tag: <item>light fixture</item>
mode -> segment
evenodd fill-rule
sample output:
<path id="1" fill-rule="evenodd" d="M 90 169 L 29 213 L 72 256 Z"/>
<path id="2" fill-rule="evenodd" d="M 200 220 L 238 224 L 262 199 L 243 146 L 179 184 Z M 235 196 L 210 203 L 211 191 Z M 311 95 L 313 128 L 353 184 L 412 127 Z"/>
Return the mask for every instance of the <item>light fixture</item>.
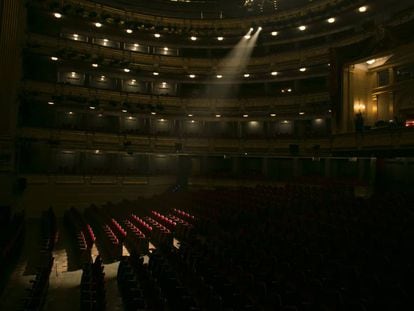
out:
<path id="1" fill-rule="evenodd" d="M 125 109 L 122 110 L 123 113 L 127 113 L 127 110 Z"/>
<path id="2" fill-rule="evenodd" d="M 193 117 L 193 114 L 188 114 L 188 117 Z"/>
<path id="3" fill-rule="evenodd" d="M 248 114 L 244 114 L 243 117 L 246 118 L 248 117 Z"/>
<path id="4" fill-rule="evenodd" d="M 48 104 L 49 105 L 54 105 L 54 102 L 53 101 L 49 101 Z"/>
<path id="5" fill-rule="evenodd" d="M 249 30 L 252 32 L 254 30 L 252 26 Z"/>
<path id="6" fill-rule="evenodd" d="M 153 72 L 153 73 L 154 76 L 158 76 L 160 74 L 157 72 Z"/>
<path id="7" fill-rule="evenodd" d="M 105 38 L 104 40 L 103 38 L 103 42 L 107 43 L 109 40 Z"/>
<path id="8" fill-rule="evenodd" d="M 104 114 L 100 113 L 99 112 L 98 117 L 103 117 L 103 115 Z"/>
<path id="9" fill-rule="evenodd" d="M 327 18 L 327 22 L 331 24 L 335 22 L 337 20 L 333 17 L 332 17 L 328 19 Z"/>
<path id="10" fill-rule="evenodd" d="M 216 118 L 220 118 L 222 116 L 220 114 L 216 114 Z"/>
<path id="11" fill-rule="evenodd" d="M 196 41 L 197 39 L 197 37 L 195 36 L 191 36 L 190 39 L 192 41 Z"/>
<path id="12" fill-rule="evenodd" d="M 272 76 L 277 76 L 278 74 L 278 72 L 274 71 L 272 72 L 271 73 Z"/>
<path id="13" fill-rule="evenodd" d="M 220 74 L 216 75 L 217 78 L 220 79 L 224 76 L 221 75 Z"/>
<path id="14" fill-rule="evenodd" d="M 102 81 L 104 81 L 106 77 L 103 75 L 100 77 L 101 82 Z"/>
<path id="15" fill-rule="evenodd" d="M 371 59 L 365 62 L 369 65 L 375 64 L 374 63 L 377 61 L 375 59 Z"/>
<path id="16" fill-rule="evenodd" d="M 276 114 L 275 113 L 271 113 L 270 116 L 272 117 L 276 117 Z"/>
<path id="17" fill-rule="evenodd" d="M 126 29 L 126 33 L 130 34 L 134 32 L 133 31 L 132 29 Z"/>
<path id="18" fill-rule="evenodd" d="M 156 115 L 156 112 L 151 112 L 151 115 Z"/>
<path id="19" fill-rule="evenodd" d="M 246 39 L 250 39 L 251 37 L 251 35 L 249 34 L 247 34 L 243 37 Z"/>
<path id="20" fill-rule="evenodd" d="M 50 59 L 53 61 L 58 61 L 58 57 L 52 56 Z"/>
<path id="21" fill-rule="evenodd" d="M 68 112 L 69 115 L 73 115 L 73 112 L 71 111 Z"/>
<path id="22" fill-rule="evenodd" d="M 260 25 L 258 28 L 258 31 L 261 31 L 263 29 Z"/>
<path id="23" fill-rule="evenodd" d="M 224 37 L 220 36 L 218 36 L 217 39 L 219 41 L 223 41 L 224 39 Z"/>
<path id="24" fill-rule="evenodd" d="M 127 73 L 130 72 L 130 69 L 126 68 L 122 69 L 125 70 L 123 71 Z"/>
<path id="25" fill-rule="evenodd" d="M 362 6 L 358 8 L 358 11 L 361 13 L 363 13 L 367 11 L 367 6 Z"/>
<path id="26" fill-rule="evenodd" d="M 155 33 L 154 36 L 155 38 L 159 38 L 162 36 L 158 33 Z"/>
<path id="27" fill-rule="evenodd" d="M 95 27 L 99 28 L 102 27 L 102 24 L 98 22 L 96 22 L 95 25 Z"/>
<path id="28" fill-rule="evenodd" d="M 195 120 L 191 120 L 191 123 L 195 123 Z"/>
<path id="29" fill-rule="evenodd" d="M 75 33 L 74 35 L 73 33 L 73 36 L 74 40 L 78 40 L 79 35 Z"/>
<path id="30" fill-rule="evenodd" d="M 304 112 L 299 112 L 299 115 L 304 115 L 306 113 Z"/>
<path id="31" fill-rule="evenodd" d="M 307 68 L 305 67 L 303 67 L 298 70 L 301 72 L 306 72 Z"/>
<path id="32" fill-rule="evenodd" d="M 278 34 L 278 32 L 276 31 L 274 31 L 272 32 L 271 33 L 272 36 L 277 36 Z"/>
<path id="33" fill-rule="evenodd" d="M 140 44 L 136 43 L 134 45 L 135 48 L 139 47 L 139 45 Z"/>
<path id="34" fill-rule="evenodd" d="M 76 77 L 76 72 L 71 72 L 71 77 Z"/>
<path id="35" fill-rule="evenodd" d="M 100 152 L 101 151 L 97 149 L 96 151 L 95 149 L 95 154 L 99 154 Z"/>
<path id="36" fill-rule="evenodd" d="M 292 89 L 290 88 L 286 90 L 289 92 L 292 92 Z"/>
<path id="37" fill-rule="evenodd" d="M 135 78 L 134 80 L 133 78 L 131 81 L 131 84 L 135 84 L 136 82 Z"/>
<path id="38" fill-rule="evenodd" d="M 58 19 L 62 18 L 62 14 L 58 12 L 54 12 L 56 13 L 53 13 L 54 17 Z"/>
<path id="39" fill-rule="evenodd" d="M 246 78 L 250 77 L 250 74 L 246 73 L 244 75 L 245 79 Z"/>
<path id="40" fill-rule="evenodd" d="M 194 74 L 190 74 L 189 76 L 192 80 L 193 79 L 196 77 Z"/>
<path id="41" fill-rule="evenodd" d="M 165 122 L 166 120 L 162 118 L 163 119 L 158 120 L 161 122 Z"/>
<path id="42" fill-rule="evenodd" d="M 132 116 L 128 116 L 128 120 L 133 120 L 133 117 Z"/>
<path id="43" fill-rule="evenodd" d="M 92 67 L 97 68 L 99 65 L 97 63 L 93 63 L 92 66 Z"/>
<path id="44" fill-rule="evenodd" d="M 302 25 L 297 28 L 301 31 L 303 31 L 307 29 L 307 26 L 303 25 Z"/>
<path id="45" fill-rule="evenodd" d="M 91 106 L 89 107 L 91 110 L 95 110 L 97 108 L 95 106 Z"/>

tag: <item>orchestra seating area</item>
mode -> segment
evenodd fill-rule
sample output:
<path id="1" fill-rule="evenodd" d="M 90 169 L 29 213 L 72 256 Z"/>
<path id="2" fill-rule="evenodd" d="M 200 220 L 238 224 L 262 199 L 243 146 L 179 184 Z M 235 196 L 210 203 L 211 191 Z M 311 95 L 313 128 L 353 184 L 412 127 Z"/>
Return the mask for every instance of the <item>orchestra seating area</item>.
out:
<path id="1" fill-rule="evenodd" d="M 80 303 L 76 310 L 106 310 L 114 293 L 108 293 L 108 279 L 104 271 L 107 264 L 118 263 L 116 280 L 120 299 L 125 310 L 281 310 L 286 311 L 335 310 L 404 310 L 405 306 L 413 306 L 410 294 L 413 290 L 413 265 L 414 253 L 412 242 L 414 237 L 412 193 L 378 193 L 367 199 L 355 197 L 352 188 L 329 185 L 313 186 L 296 184 L 275 187 L 267 186 L 222 188 L 161 194 L 153 197 L 89 207 L 83 211 L 73 207 L 64 214 L 64 225 L 72 241 L 70 247 L 75 248 L 82 270 L 79 292 Z M 47 296 L 49 275 L 53 265 L 53 250 L 58 237 L 58 225 L 53 212 L 50 208 L 41 217 L 41 263 L 28 291 L 23 310 L 41 310 Z M 99 253 L 95 259 L 91 251 L 96 245 Z"/>

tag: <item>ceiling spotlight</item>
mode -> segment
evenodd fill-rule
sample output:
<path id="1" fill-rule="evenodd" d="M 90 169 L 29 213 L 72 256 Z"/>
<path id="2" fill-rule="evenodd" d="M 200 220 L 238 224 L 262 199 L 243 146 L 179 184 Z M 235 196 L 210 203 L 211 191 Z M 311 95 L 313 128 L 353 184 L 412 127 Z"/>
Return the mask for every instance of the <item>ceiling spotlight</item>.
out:
<path id="1" fill-rule="evenodd" d="M 77 34 L 73 34 L 73 38 L 74 40 L 78 40 L 79 35 Z"/>
<path id="2" fill-rule="evenodd" d="M 286 90 L 289 92 L 292 92 L 292 89 L 290 88 Z"/>
<path id="3" fill-rule="evenodd" d="M 126 29 L 126 33 L 130 34 L 134 32 L 133 31 L 132 29 Z"/>
<path id="4" fill-rule="evenodd" d="M 275 113 L 271 113 L 270 116 L 272 117 L 276 117 L 276 114 Z"/>
<path id="5" fill-rule="evenodd" d="M 109 41 L 109 40 L 105 38 L 104 40 L 103 38 L 103 42 L 106 43 Z"/>
<path id="6" fill-rule="evenodd" d="M 53 61 L 58 61 L 58 57 L 52 56 L 50 59 Z"/>
<path id="7" fill-rule="evenodd" d="M 97 68 L 98 66 L 98 64 L 94 63 L 93 62 L 92 67 Z"/>
<path id="8" fill-rule="evenodd" d="M 135 84 L 136 82 L 135 78 L 134 80 L 133 78 L 131 81 L 131 84 Z"/>
<path id="9" fill-rule="evenodd" d="M 250 36 L 252 35 L 248 34 L 244 36 L 245 39 L 249 39 L 252 37 Z"/>
<path id="10" fill-rule="evenodd" d="M 195 123 L 195 120 L 191 120 L 191 123 Z"/>
<path id="11" fill-rule="evenodd" d="M 307 68 L 303 67 L 298 70 L 301 72 L 306 72 Z"/>
<path id="12" fill-rule="evenodd" d="M 330 23 L 334 23 L 336 20 L 336 19 L 332 17 L 326 20 L 328 21 L 326 22 Z"/>
<path id="13" fill-rule="evenodd" d="M 261 31 L 262 29 L 261 25 L 260 27 L 259 25 L 258 30 Z"/>
<path id="14" fill-rule="evenodd" d="M 104 81 L 106 77 L 103 75 L 100 77 L 101 82 L 102 81 Z"/>
<path id="15" fill-rule="evenodd" d="M 154 36 L 155 38 L 159 38 L 162 36 L 158 33 L 155 33 Z"/>
<path id="16" fill-rule="evenodd" d="M 165 50 L 163 51 L 168 51 L 170 49 L 167 47 L 162 48 Z"/>
<path id="17" fill-rule="evenodd" d="M 224 76 L 221 75 L 220 74 L 216 75 L 217 78 L 220 79 Z"/>
<path id="18" fill-rule="evenodd" d="M 132 116 L 128 116 L 128 120 L 133 120 L 133 117 Z"/>
<path id="19" fill-rule="evenodd" d="M 153 72 L 153 73 L 154 76 L 158 76 L 160 74 L 157 72 Z"/>
<path id="20" fill-rule="evenodd" d="M 248 114 L 244 114 L 243 117 L 246 118 L 248 117 Z"/>
<path id="21" fill-rule="evenodd" d="M 252 26 L 249 30 L 252 31 L 254 30 Z"/>
<path id="22" fill-rule="evenodd" d="M 126 68 L 122 69 L 125 70 L 123 71 L 127 73 L 130 72 L 130 69 Z"/>
<path id="23" fill-rule="evenodd" d="M 306 113 L 304 112 L 299 112 L 299 115 L 304 115 Z"/>
<path id="24" fill-rule="evenodd" d="M 274 31 L 272 32 L 271 33 L 272 36 L 277 36 L 278 34 L 278 32 L 276 31 Z"/>
<path id="25" fill-rule="evenodd" d="M 62 18 L 62 14 L 58 12 L 54 12 L 56 13 L 53 13 L 54 17 L 58 19 Z"/>
<path id="26" fill-rule="evenodd" d="M 308 28 L 304 25 L 302 25 L 297 28 L 301 31 L 307 30 L 306 29 Z"/>
<path id="27" fill-rule="evenodd" d="M 167 121 L 166 120 L 162 118 L 163 119 L 158 120 L 161 122 Z"/>
<path id="28" fill-rule="evenodd" d="M 76 77 L 77 73 L 76 75 L 76 72 L 71 72 L 71 77 Z"/>
<path id="29" fill-rule="evenodd" d="M 151 115 L 156 115 L 156 112 L 151 112 Z"/>
<path id="30" fill-rule="evenodd" d="M 197 40 L 197 37 L 196 36 L 192 36 L 191 35 L 190 40 L 195 41 Z"/>
<path id="31" fill-rule="evenodd" d="M 374 63 L 377 61 L 375 59 L 372 59 L 365 62 L 369 65 L 375 64 Z"/>
<path id="32" fill-rule="evenodd" d="M 362 6 L 360 7 L 359 7 L 358 11 L 361 13 L 363 13 L 367 11 L 367 6 Z"/>
<path id="33" fill-rule="evenodd" d="M 218 37 L 217 38 L 218 41 L 223 41 L 224 39 L 224 37 L 220 36 Z"/>
<path id="34" fill-rule="evenodd" d="M 192 80 L 193 79 L 196 77 L 194 74 L 190 74 L 189 76 Z"/>
<path id="35" fill-rule="evenodd" d="M 74 113 L 71 111 L 68 112 L 69 115 L 73 115 Z"/>
<path id="36" fill-rule="evenodd" d="M 271 73 L 272 76 L 277 76 L 278 74 L 278 72 L 274 71 L 272 72 Z"/>
<path id="37" fill-rule="evenodd" d="M 220 114 L 216 114 L 216 118 L 220 118 L 222 116 Z"/>
<path id="38" fill-rule="evenodd" d="M 245 79 L 246 78 L 250 77 L 250 74 L 246 73 L 244 75 Z"/>
<path id="39" fill-rule="evenodd" d="M 98 117 L 103 117 L 103 115 L 104 114 L 100 113 L 99 112 Z"/>
<path id="40" fill-rule="evenodd" d="M 53 101 L 49 101 L 48 104 L 49 105 L 54 105 L 54 102 Z"/>
<path id="41" fill-rule="evenodd" d="M 188 114 L 188 117 L 193 117 L 193 114 Z"/>
<path id="42" fill-rule="evenodd" d="M 95 27 L 99 28 L 102 27 L 102 24 L 98 22 L 96 22 L 95 25 Z"/>
<path id="43" fill-rule="evenodd" d="M 127 110 L 125 109 L 122 110 L 123 113 L 127 113 Z"/>
<path id="44" fill-rule="evenodd" d="M 136 43 L 134 45 L 135 48 L 139 47 L 139 45 L 140 44 Z"/>
<path id="45" fill-rule="evenodd" d="M 91 110 L 95 110 L 97 108 L 95 106 L 91 106 L 89 107 Z"/>

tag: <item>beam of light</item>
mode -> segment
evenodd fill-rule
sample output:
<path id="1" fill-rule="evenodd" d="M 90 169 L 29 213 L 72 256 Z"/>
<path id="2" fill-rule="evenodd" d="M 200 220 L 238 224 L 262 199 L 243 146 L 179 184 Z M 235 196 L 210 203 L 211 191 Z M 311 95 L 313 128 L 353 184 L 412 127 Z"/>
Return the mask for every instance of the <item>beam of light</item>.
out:
<path id="1" fill-rule="evenodd" d="M 210 94 L 214 94 L 214 97 L 223 98 L 229 97 L 238 91 L 236 83 L 242 77 L 249 62 L 251 55 L 256 44 L 261 30 L 259 27 L 253 35 L 253 29 L 251 28 L 241 39 L 227 56 L 221 61 L 217 67 L 216 74 L 221 76 L 221 79 L 217 79 L 215 75 L 211 82 L 213 84 L 211 87 Z"/>

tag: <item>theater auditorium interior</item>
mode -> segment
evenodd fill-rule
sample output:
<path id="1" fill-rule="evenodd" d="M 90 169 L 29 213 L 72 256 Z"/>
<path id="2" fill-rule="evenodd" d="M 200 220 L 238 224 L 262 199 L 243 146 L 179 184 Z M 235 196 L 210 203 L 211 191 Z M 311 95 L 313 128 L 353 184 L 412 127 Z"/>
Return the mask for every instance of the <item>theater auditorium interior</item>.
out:
<path id="1" fill-rule="evenodd" d="M 0 311 L 257 311 L 381 311 L 414 310 L 414 1 L 406 0 L 0 0 Z"/>

